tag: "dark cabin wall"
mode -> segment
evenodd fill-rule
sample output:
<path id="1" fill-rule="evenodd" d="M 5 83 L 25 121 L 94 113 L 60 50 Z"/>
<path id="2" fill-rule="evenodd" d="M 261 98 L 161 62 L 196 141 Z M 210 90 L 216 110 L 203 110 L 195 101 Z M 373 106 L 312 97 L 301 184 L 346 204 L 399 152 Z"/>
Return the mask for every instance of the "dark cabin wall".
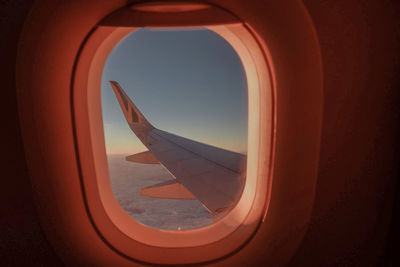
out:
<path id="1" fill-rule="evenodd" d="M 1 143 L 2 151 L 1 156 L 0 201 L 0 266 L 54 266 L 62 264 L 47 241 L 39 223 L 39 219 L 33 202 L 32 189 L 29 179 L 24 153 L 18 118 L 15 79 L 16 59 L 18 38 L 25 20 L 33 1 L 10 0 L 0 2 L 0 78 L 2 89 L 1 100 Z"/>
<path id="2" fill-rule="evenodd" d="M 354 266 L 375 266 L 381 264 L 386 266 L 396 257 L 393 253 L 395 234 L 398 238 L 398 217 L 391 217 L 392 213 L 399 161 L 399 142 L 400 44 L 400 14 L 399 1 L 325 0 L 303 0 L 309 11 L 319 37 L 323 61 L 324 81 L 324 108 L 319 173 L 311 224 L 303 242 L 292 262 L 293 266 L 335 266 L 339 265 Z"/>

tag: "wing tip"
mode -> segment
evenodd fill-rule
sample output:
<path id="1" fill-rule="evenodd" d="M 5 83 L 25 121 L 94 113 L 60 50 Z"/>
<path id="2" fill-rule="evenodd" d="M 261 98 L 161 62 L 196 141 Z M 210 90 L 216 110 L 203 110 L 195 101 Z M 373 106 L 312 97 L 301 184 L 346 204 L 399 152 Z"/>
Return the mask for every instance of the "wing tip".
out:
<path id="1" fill-rule="evenodd" d="M 113 80 L 109 80 L 109 82 L 111 86 L 112 89 L 116 89 L 113 87 L 119 86 L 119 83 Z"/>

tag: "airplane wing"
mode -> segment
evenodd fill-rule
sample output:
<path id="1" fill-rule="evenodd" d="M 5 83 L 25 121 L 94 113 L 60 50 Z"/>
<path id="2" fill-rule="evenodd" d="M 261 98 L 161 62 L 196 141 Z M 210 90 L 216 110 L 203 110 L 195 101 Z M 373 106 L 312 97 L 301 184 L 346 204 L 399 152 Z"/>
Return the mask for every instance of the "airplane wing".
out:
<path id="1" fill-rule="evenodd" d="M 220 212 L 232 208 L 240 198 L 244 186 L 246 169 L 246 156 L 242 154 L 215 147 L 178 136 L 158 129 L 151 125 L 123 90 L 118 83 L 114 81 L 109 81 L 112 87 L 128 124 L 131 129 L 148 149 L 148 151 L 129 156 L 125 160 L 136 162 L 153 164 L 160 163 L 175 177 L 175 179 L 145 188 L 141 190 L 141 194 L 148 196 L 160 198 L 189 199 L 198 199 L 210 212 Z"/>

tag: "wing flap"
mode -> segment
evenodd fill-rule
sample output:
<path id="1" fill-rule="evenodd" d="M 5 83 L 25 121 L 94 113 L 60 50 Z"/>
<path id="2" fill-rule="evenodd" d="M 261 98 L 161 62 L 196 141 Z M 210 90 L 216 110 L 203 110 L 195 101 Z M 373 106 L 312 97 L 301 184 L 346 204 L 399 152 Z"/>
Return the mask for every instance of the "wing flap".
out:
<path id="1" fill-rule="evenodd" d="M 128 156 L 126 156 L 126 160 L 131 162 L 147 164 L 158 164 L 160 163 L 158 159 L 149 151 L 144 151 L 146 152 L 143 152 L 135 154 Z"/>
<path id="2" fill-rule="evenodd" d="M 145 196 L 156 198 L 171 199 L 196 199 L 196 197 L 187 189 L 181 184 L 179 183 L 175 180 L 169 180 L 169 181 L 158 184 L 148 187 L 141 189 L 140 193 Z"/>

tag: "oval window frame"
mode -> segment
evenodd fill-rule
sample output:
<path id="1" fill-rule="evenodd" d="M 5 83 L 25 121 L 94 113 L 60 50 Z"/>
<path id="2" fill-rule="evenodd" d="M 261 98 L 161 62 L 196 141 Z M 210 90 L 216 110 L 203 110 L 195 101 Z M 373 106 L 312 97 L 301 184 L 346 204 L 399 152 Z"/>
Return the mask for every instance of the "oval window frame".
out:
<path id="1" fill-rule="evenodd" d="M 109 19 L 104 27 L 101 22 L 87 39 L 77 60 L 73 83 L 73 107 L 75 116 L 77 144 L 81 169 L 82 182 L 88 211 L 97 230 L 110 245 L 129 257 L 143 261 L 163 264 L 192 263 L 216 259 L 234 251 L 249 239 L 257 228 L 265 214 L 270 191 L 274 125 L 273 106 L 273 89 L 271 75 L 264 52 L 253 35 L 249 26 L 237 21 L 214 25 L 213 21 L 199 25 L 190 22 L 190 26 L 203 26 L 224 38 L 234 49 L 242 62 L 246 74 L 248 91 L 248 148 L 246 184 L 238 204 L 224 217 L 212 225 L 202 228 L 184 231 L 177 231 L 154 229 L 135 221 L 124 211 L 115 198 L 111 190 L 105 148 L 103 125 L 101 114 L 100 84 L 104 64 L 111 50 L 126 36 L 138 28 L 124 24 L 123 27 L 116 25 L 109 25 Z M 162 249 L 168 249 L 168 256 L 155 262 L 151 255 Z M 166 20 L 165 24 L 160 25 L 160 21 L 146 23 L 147 27 L 171 26 L 171 22 Z M 187 258 L 182 251 L 186 249 L 198 250 Z M 176 26 L 189 26 L 185 24 Z"/>

